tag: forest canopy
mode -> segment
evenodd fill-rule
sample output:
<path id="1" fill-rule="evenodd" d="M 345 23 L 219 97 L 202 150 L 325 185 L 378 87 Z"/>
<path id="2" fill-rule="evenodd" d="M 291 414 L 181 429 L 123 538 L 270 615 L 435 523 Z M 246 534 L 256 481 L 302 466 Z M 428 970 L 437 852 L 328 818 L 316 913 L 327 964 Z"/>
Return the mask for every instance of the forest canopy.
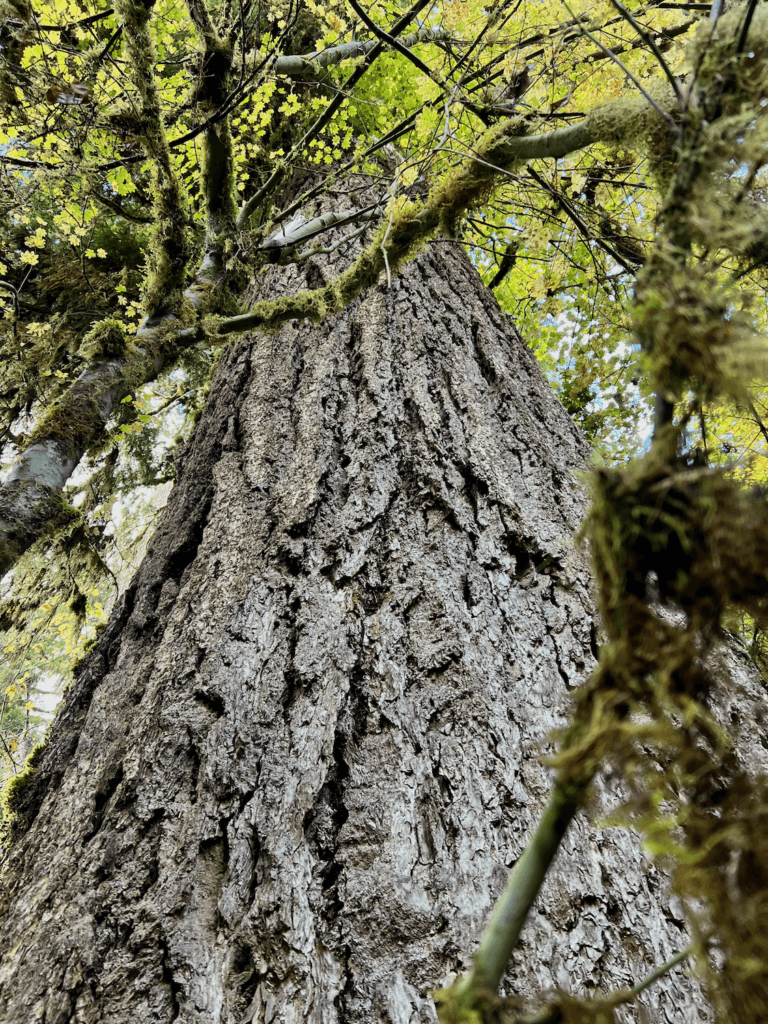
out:
<path id="1" fill-rule="evenodd" d="M 415 3 L 117 0 L 113 9 L 75 0 L 1 0 L 0 437 L 6 480 L 0 493 L 0 566 L 3 582 L 2 755 L 5 773 L 21 779 L 22 762 L 46 717 L 38 692 L 56 684 L 92 637 L 137 559 L 174 472 L 174 449 L 194 428 L 219 351 L 243 331 L 272 331 L 291 319 L 323 321 L 376 282 L 390 285 L 402 263 L 444 238 L 459 240 L 535 353 L 556 392 L 599 454 L 588 523 L 606 642 L 554 761 L 559 773 L 552 814 L 564 830 L 601 764 L 612 763 L 643 780 L 626 814 L 677 867 L 679 888 L 709 908 L 693 927 L 703 973 L 712 936 L 721 944 L 727 968 L 706 976 L 722 1020 L 754 1022 L 768 972 L 768 947 L 759 930 L 768 890 L 759 878 L 736 909 L 721 865 L 733 855 L 765 863 L 766 787 L 734 767 L 732 742 L 706 706 L 710 678 L 702 657 L 724 630 L 738 632 L 764 666 L 768 519 L 764 499 L 766 359 L 768 16 L 764 5 L 552 1 Z M 269 264 L 288 265 L 346 249 L 355 256 L 335 280 L 294 294 L 245 303 L 249 286 Z M 447 997 L 447 1015 L 464 1013 L 467 993 L 495 986 L 506 961 L 497 950 L 498 964 Z M 728 769 L 732 781 L 714 813 L 714 774 Z"/>

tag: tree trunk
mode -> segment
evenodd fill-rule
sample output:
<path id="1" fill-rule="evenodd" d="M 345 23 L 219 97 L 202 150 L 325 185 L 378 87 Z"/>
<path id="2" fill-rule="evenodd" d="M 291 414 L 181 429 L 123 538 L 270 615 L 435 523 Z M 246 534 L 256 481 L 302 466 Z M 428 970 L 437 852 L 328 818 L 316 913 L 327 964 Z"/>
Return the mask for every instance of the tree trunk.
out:
<path id="1" fill-rule="evenodd" d="M 571 542 L 584 506 L 572 474 L 583 466 L 588 448 L 458 246 L 437 242 L 390 285 L 370 290 L 343 314 L 316 327 L 291 322 L 279 334 L 254 336 L 224 351 L 202 420 L 180 460 L 179 478 L 147 558 L 60 710 L 39 766 L 15 802 L 28 830 L 14 841 L 7 863 L 3 901 L 0 1019 L 8 1024 L 92 1024 L 419 1022 L 436 1020 L 429 992 L 465 968 L 511 863 L 520 855 L 549 790 L 548 772 L 537 761 L 541 743 L 567 712 L 568 692 L 584 680 L 595 654 L 593 612 L 584 564 Z M 577 819 L 542 893 L 506 980 L 506 992 L 526 995 L 555 984 L 579 992 L 634 984 L 687 943 L 680 914 L 629 832 L 596 830 Z M 680 967 L 643 995 L 655 1024 L 699 1021 L 696 991 Z M 272 268 L 262 287 L 302 285 L 295 271 Z M 314 264 L 304 270 L 313 285 L 323 269 Z"/>

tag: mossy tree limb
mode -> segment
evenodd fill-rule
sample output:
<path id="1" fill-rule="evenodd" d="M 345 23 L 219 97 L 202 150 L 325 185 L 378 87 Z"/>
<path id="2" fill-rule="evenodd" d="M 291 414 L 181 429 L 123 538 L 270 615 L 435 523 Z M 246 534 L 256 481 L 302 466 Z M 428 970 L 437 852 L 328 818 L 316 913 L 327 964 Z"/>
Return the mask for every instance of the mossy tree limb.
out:
<path id="1" fill-rule="evenodd" d="M 145 149 L 152 162 L 153 178 L 153 207 L 154 225 L 150 244 L 149 269 L 144 298 L 147 315 L 151 317 L 168 310 L 179 313 L 189 254 L 186 223 L 187 217 L 181 190 L 173 165 L 164 122 L 159 86 L 156 75 L 157 54 L 148 27 L 155 0 L 117 0 L 115 7 L 122 24 L 130 62 L 131 74 L 142 102 L 139 118 Z"/>
<path id="2" fill-rule="evenodd" d="M 273 329 L 292 319 L 320 319 L 328 313 L 340 311 L 365 288 L 375 283 L 386 268 L 393 272 L 413 255 L 440 226 L 449 232 L 461 216 L 486 195 L 494 180 L 510 172 L 525 161 L 540 158 L 557 159 L 598 142 L 618 143 L 628 139 L 639 142 L 660 127 L 661 117 L 641 99 L 607 104 L 597 108 L 578 124 L 549 133 L 529 134 L 530 125 L 524 117 L 510 118 L 489 131 L 480 139 L 475 153 L 437 182 L 423 203 L 395 203 L 391 222 L 381 229 L 351 267 L 326 286 L 256 305 L 247 313 L 216 322 L 214 333 L 223 336 L 258 329 Z"/>
<path id="3" fill-rule="evenodd" d="M 201 177 L 206 213 L 206 251 L 216 253 L 217 262 L 221 260 L 222 237 L 233 228 L 236 214 L 233 148 L 230 125 L 230 114 L 226 115 L 206 127 L 201 165 Z M 233 44 L 231 39 L 219 35 L 205 0 L 188 0 L 187 7 L 202 45 L 202 51 L 199 61 L 198 85 L 195 92 L 195 99 L 203 110 L 223 110 L 231 93 L 231 77 Z"/>
<path id="4" fill-rule="evenodd" d="M 159 374 L 177 355 L 179 347 L 162 339 L 168 323 L 163 321 L 159 325 L 143 328 L 137 340 L 142 344 L 130 343 L 122 355 L 95 361 L 67 391 L 57 405 L 51 408 L 28 438 L 25 447 L 0 488 L 0 577 L 9 571 L 18 559 L 34 542 L 62 525 L 62 509 L 66 514 L 63 521 L 68 522 L 74 510 L 62 503 L 61 492 L 85 453 L 103 439 L 106 426 L 122 399 Z"/>

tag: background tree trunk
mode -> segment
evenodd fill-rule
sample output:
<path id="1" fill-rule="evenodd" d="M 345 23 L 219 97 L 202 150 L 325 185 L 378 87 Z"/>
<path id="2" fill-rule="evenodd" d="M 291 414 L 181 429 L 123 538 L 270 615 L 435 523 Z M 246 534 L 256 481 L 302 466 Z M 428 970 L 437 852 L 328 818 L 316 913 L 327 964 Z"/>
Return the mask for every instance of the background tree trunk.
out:
<path id="1" fill-rule="evenodd" d="M 568 691 L 585 679 L 596 649 L 585 565 L 571 543 L 584 501 L 572 478 L 589 453 L 584 441 L 543 380 L 536 364 L 456 244 L 435 243 L 390 286 L 370 290 L 344 314 L 317 327 L 291 323 L 278 334 L 253 337 L 224 351 L 202 420 L 180 460 L 179 478 L 148 556 L 61 709 L 42 761 L 20 802 L 30 828 L 10 849 L 3 897 L 0 1019 L 11 1024 L 167 1024 L 422 1022 L 436 1019 L 428 992 L 465 968 L 492 904 L 548 795 L 548 775 L 537 759 L 540 743 L 565 717 Z M 579 819 L 562 848 L 506 981 L 508 994 L 559 984 L 574 991 L 633 984 L 686 944 L 680 911 L 628 832 L 595 830 Z M 705 1011 L 680 967 L 643 996 L 655 1024 L 699 1021 Z M 270 269 L 261 290 L 317 284 L 324 271 L 313 263 L 302 271 Z"/>

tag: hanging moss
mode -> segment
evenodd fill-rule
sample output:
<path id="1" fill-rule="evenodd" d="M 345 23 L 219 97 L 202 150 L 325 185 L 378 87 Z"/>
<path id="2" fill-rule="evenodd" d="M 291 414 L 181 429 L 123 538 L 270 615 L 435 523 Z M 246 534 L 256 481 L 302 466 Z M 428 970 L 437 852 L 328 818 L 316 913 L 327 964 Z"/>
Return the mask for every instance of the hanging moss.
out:
<path id="1" fill-rule="evenodd" d="M 566 779 L 588 779 L 606 763 L 623 772 L 630 795 L 617 819 L 642 831 L 649 850 L 672 870 L 676 891 L 694 901 L 688 916 L 698 940 L 699 963 L 720 1021 L 751 1024 L 768 1016 L 768 933 L 764 926 L 768 900 L 768 778 L 753 779 L 737 760 L 731 737 L 717 722 L 707 706 L 718 675 L 713 651 L 723 623 L 735 608 L 763 627 L 768 623 L 768 504 L 760 493 L 746 491 L 726 471 L 699 465 L 681 453 L 682 429 L 659 421 L 648 453 L 626 466 L 592 473 L 592 502 L 583 533 L 589 538 L 607 642 L 601 649 L 597 668 L 576 697 L 574 716 L 551 762 Z M 659 240 L 637 279 L 634 334 L 642 346 L 644 363 L 657 394 L 673 405 L 692 393 L 708 403 L 718 397 L 747 401 L 751 378 L 768 370 L 765 339 L 756 336 L 744 296 L 722 281 L 720 251 L 744 253 L 766 229 L 743 202 L 743 189 L 731 172 L 736 161 L 757 168 L 763 163 L 768 137 L 761 106 L 768 88 L 768 10 L 760 7 L 743 45 L 744 8 L 736 8 L 715 25 L 703 23 L 693 48 L 698 92 L 682 122 L 682 141 L 665 162 L 669 186 L 659 216 Z M 566 1005 L 560 1008 L 564 1020 L 593 1021 L 590 1010 Z M 722 966 L 713 971 L 708 953 L 708 935 L 716 936 Z M 641 127 L 658 157 L 652 123 Z M 693 250 L 697 240 L 707 246 L 704 257 Z M 613 112 L 605 107 L 593 116 L 599 121 Z M 607 138 L 612 130 L 607 122 L 598 129 Z"/>
<path id="2" fill-rule="evenodd" d="M 707 98 L 708 113 L 721 117 L 743 112 L 744 101 L 758 103 L 768 95 L 768 11 L 764 5 L 758 4 L 752 9 L 748 33 L 743 37 L 743 28 L 747 5 L 737 5 L 719 18 L 716 24 L 702 19 L 689 46 L 688 59 L 691 66 L 697 69 L 697 84 L 701 95 Z"/>

